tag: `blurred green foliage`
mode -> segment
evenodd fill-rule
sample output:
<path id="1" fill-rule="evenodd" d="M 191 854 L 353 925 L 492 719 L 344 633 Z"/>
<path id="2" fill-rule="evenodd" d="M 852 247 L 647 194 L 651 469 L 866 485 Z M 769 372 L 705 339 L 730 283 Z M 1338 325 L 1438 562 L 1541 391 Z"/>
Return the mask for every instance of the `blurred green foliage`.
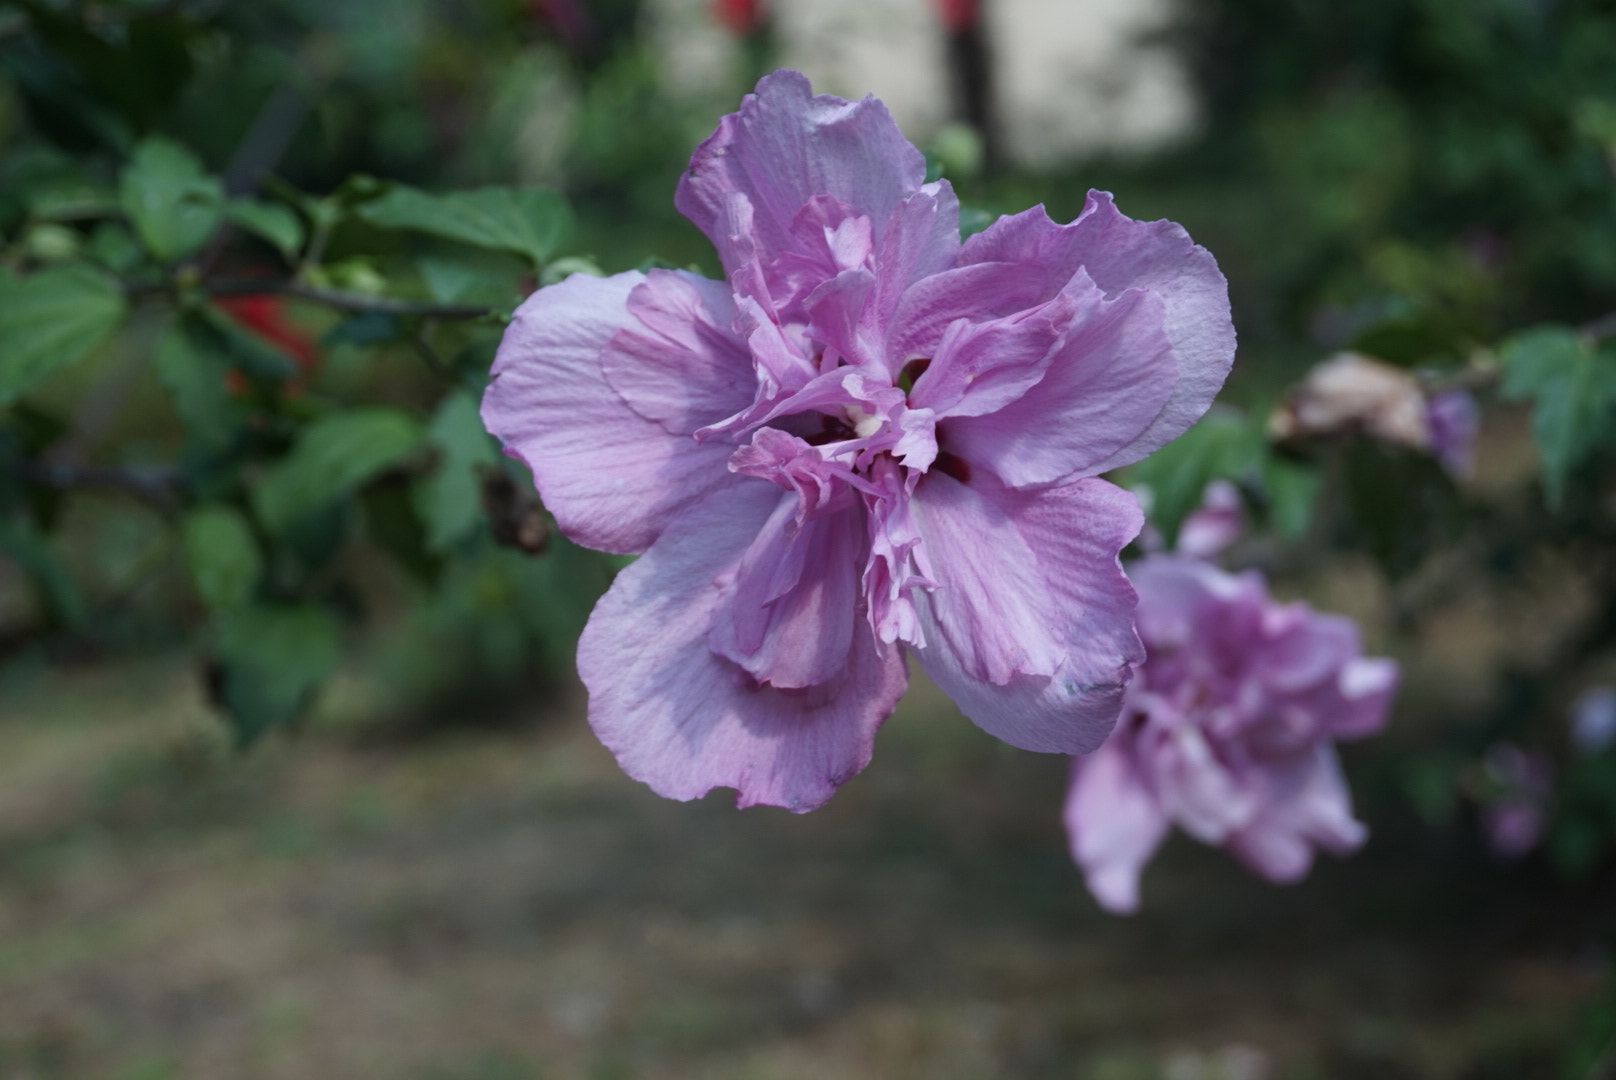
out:
<path id="1" fill-rule="evenodd" d="M 0 551 L 36 594 L 0 632 L 0 649 L 79 639 L 115 646 L 189 638 L 201 652 L 212 695 L 245 743 L 303 716 L 346 654 L 361 651 L 397 691 L 380 704 L 399 712 L 457 689 L 548 678 L 560 668 L 613 564 L 549 538 L 543 510 L 482 428 L 475 409 L 505 317 L 536 283 L 598 268 L 575 247 L 575 213 L 556 180 L 616 218 L 637 196 L 667 198 L 698 121 L 666 103 L 634 34 L 634 5 L 594 4 L 582 29 L 545 19 L 545 8 L 511 0 L 455 5 L 415 0 L 388 4 L 0 3 Z M 150 556 L 115 586 L 81 570 L 92 544 L 73 525 L 76 505 L 158 522 Z M 635 264 L 650 250 L 631 238 Z"/>

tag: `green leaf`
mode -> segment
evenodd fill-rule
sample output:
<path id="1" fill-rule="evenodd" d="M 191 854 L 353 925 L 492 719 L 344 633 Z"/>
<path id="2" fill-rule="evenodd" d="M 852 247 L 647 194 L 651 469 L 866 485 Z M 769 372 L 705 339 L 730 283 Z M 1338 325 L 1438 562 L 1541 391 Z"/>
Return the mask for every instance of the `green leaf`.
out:
<path id="1" fill-rule="evenodd" d="M 31 577 L 52 617 L 59 625 L 74 626 L 82 622 L 86 614 L 86 603 L 77 583 L 57 556 L 44 535 L 30 521 L 0 518 L 0 549 Z"/>
<path id="2" fill-rule="evenodd" d="M 1346 446 L 1342 455 L 1341 490 L 1351 534 L 1364 545 L 1390 577 L 1397 579 L 1417 569 L 1433 548 L 1448 539 L 1461 524 L 1459 501 L 1451 476 L 1429 455 L 1369 440 L 1356 440 Z"/>
<path id="3" fill-rule="evenodd" d="M 156 372 L 172 398 L 174 406 L 196 446 L 205 453 L 216 453 L 228 447 L 242 425 L 241 408 L 228 392 L 227 382 L 230 366 L 222 351 L 222 342 L 217 333 L 204 323 L 188 318 L 172 324 L 160 343 L 156 357 Z"/>
<path id="4" fill-rule="evenodd" d="M 1268 516 L 1273 525 L 1283 535 L 1292 539 L 1300 538 L 1307 532 L 1312 520 L 1314 506 L 1321 486 L 1320 472 L 1315 468 L 1269 454 L 1264 457 L 1261 467 L 1261 478 L 1268 502 Z"/>
<path id="5" fill-rule="evenodd" d="M 427 526 L 427 548 L 436 553 L 446 552 L 470 534 L 482 519 L 481 485 L 476 473 L 477 465 L 498 463 L 498 455 L 480 417 L 476 402 L 468 392 L 457 390 L 443 399 L 428 429 L 428 440 L 440 454 L 437 469 L 419 482 L 415 490 L 415 509 Z"/>
<path id="6" fill-rule="evenodd" d="M 254 493 L 254 507 L 262 523 L 272 532 L 283 533 L 305 516 L 350 495 L 355 489 L 415 453 L 423 438 L 419 424 L 411 417 L 391 409 L 372 407 L 331 414 L 310 425 L 301 435 L 288 457 L 267 471 Z"/>
<path id="7" fill-rule="evenodd" d="M 411 498 L 412 488 L 402 477 L 388 476 L 366 487 L 361 496 L 367 534 L 377 547 L 391 555 L 401 567 L 422 582 L 430 584 L 436 581 L 443 563 L 427 546 L 425 528 Z"/>
<path id="8" fill-rule="evenodd" d="M 161 262 L 174 262 L 197 251 L 217 227 L 223 210 L 223 189 L 219 180 L 206 174 L 199 160 L 185 147 L 166 139 L 155 137 L 140 142 L 121 178 L 121 202 L 145 247 Z"/>
<path id="9" fill-rule="evenodd" d="M 1261 465 L 1264 449 L 1263 433 L 1247 417 L 1228 409 L 1213 409 L 1191 430 L 1130 469 L 1130 480 L 1148 485 L 1152 498 L 1150 516 L 1169 546 L 1175 544 L 1182 520 L 1201 503 L 1206 487 L 1213 479 L 1247 480 Z"/>
<path id="10" fill-rule="evenodd" d="M 379 226 L 414 230 L 486 248 L 516 252 L 541 267 L 564 239 L 571 226 L 571 212 L 564 198 L 552 189 L 489 187 L 437 197 L 399 184 L 382 197 L 358 207 L 359 216 Z"/>
<path id="11" fill-rule="evenodd" d="M 220 614 L 242 608 L 251 600 L 263 572 L 263 560 L 246 518 L 232 507 L 214 505 L 202 507 L 188 515 L 183 526 L 185 546 L 193 581 L 199 594 L 210 610 Z"/>
<path id="12" fill-rule="evenodd" d="M 221 697 L 231 716 L 239 741 L 249 744 L 271 729 L 294 722 L 312 701 L 314 693 L 336 668 L 341 654 L 338 623 L 326 609 L 310 606 L 263 606 L 240 609 L 226 617 L 220 624 L 216 645 L 221 668 Z"/>
<path id="13" fill-rule="evenodd" d="M 1543 326 L 1515 336 L 1501 346 L 1501 359 L 1504 369 L 1503 396 L 1513 400 L 1531 399 L 1534 403 L 1533 430 L 1541 458 L 1546 500 L 1552 509 L 1561 506 L 1570 473 L 1601 443 L 1610 437 L 1616 424 L 1616 357 L 1570 329 Z"/>
<path id="14" fill-rule="evenodd" d="M 122 291 L 114 280 L 82 263 L 49 270 L 19 280 L 0 275 L 0 407 L 9 403 L 55 370 L 81 359 L 113 332 L 124 319 L 127 305 Z"/>
<path id="15" fill-rule="evenodd" d="M 491 306 L 512 304 L 520 295 L 520 283 L 526 268 L 522 262 L 504 253 L 460 246 L 452 250 L 434 252 L 417 259 L 417 266 L 430 293 L 439 303 L 485 303 Z"/>
<path id="16" fill-rule="evenodd" d="M 234 199 L 225 206 L 225 215 L 232 223 L 270 243 L 290 262 L 295 262 L 304 242 L 304 229 L 302 221 L 294 211 L 282 204 L 248 199 Z"/>
<path id="17" fill-rule="evenodd" d="M 103 221 L 96 226 L 84 250 L 88 257 L 115 273 L 128 275 L 140 266 L 146 256 L 144 250 L 126 225 L 120 221 Z"/>
<path id="18" fill-rule="evenodd" d="M 962 240 L 985 230 L 997 220 L 1000 215 L 978 208 L 968 207 L 961 207 L 960 214 L 960 229 Z"/>

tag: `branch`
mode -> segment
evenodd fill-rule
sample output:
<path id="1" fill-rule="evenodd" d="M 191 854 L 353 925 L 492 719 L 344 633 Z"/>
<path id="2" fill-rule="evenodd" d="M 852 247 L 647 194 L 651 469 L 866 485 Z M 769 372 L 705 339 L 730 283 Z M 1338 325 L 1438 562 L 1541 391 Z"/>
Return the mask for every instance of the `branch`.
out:
<path id="1" fill-rule="evenodd" d="M 405 316 L 420 316 L 449 321 L 468 321 L 483 318 L 491 314 L 493 309 L 485 306 L 444 304 L 427 301 L 416 301 L 317 287 L 293 281 L 284 281 L 267 278 L 203 280 L 202 287 L 210 296 L 281 295 L 316 303 L 351 313 L 377 313 Z"/>
<path id="2" fill-rule="evenodd" d="M 26 482 L 59 489 L 105 488 L 123 491 L 163 507 L 168 507 L 184 485 L 184 474 L 178 467 L 118 467 L 22 462 L 11 465 L 12 474 Z"/>

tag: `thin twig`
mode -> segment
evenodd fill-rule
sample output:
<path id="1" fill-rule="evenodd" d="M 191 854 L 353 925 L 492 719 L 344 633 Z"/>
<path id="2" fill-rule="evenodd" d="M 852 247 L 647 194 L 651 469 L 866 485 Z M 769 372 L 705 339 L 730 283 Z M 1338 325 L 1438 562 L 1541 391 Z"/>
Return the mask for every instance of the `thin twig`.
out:
<path id="1" fill-rule="evenodd" d="M 37 462 L 22 462 L 11 465 L 12 474 L 26 482 L 59 489 L 84 489 L 103 488 L 123 491 L 162 507 L 168 507 L 184 485 L 185 478 L 182 470 L 172 466 L 128 467 L 78 465 Z"/>
<path id="2" fill-rule="evenodd" d="M 204 280 L 200 286 L 211 296 L 233 296 L 275 294 L 299 299 L 353 313 L 378 313 L 405 316 L 420 316 L 449 321 L 466 321 L 484 318 L 493 312 L 489 307 L 408 300 L 319 287 L 297 282 L 272 279 L 247 278 Z"/>

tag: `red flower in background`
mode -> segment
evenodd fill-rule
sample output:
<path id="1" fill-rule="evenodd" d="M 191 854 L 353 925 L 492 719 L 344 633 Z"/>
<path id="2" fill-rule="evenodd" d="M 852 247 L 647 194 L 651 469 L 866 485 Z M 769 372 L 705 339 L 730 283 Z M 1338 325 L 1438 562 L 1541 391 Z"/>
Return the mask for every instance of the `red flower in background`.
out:
<path id="1" fill-rule="evenodd" d="M 316 367 L 319 354 L 313 338 L 304 328 L 288 319 L 284 298 L 273 294 L 256 294 L 217 299 L 217 305 L 256 336 L 275 346 L 292 357 L 302 371 L 309 372 Z"/>
<path id="2" fill-rule="evenodd" d="M 713 0 L 712 10 L 715 17 L 736 35 L 745 36 L 755 33 L 761 28 L 762 18 L 762 6 L 759 0 Z"/>
<path id="3" fill-rule="evenodd" d="M 252 334 L 290 356 L 303 376 L 318 369 L 321 356 L 314 338 L 306 329 L 289 319 L 284 298 L 273 294 L 253 294 L 216 299 L 217 305 Z M 240 371 L 231 371 L 227 377 L 227 387 L 232 394 L 241 395 L 246 393 L 247 381 Z M 294 396 L 301 392 L 303 379 L 299 377 L 288 384 L 287 391 Z"/>
<path id="4" fill-rule="evenodd" d="M 761 27 L 763 16 L 762 0 L 712 0 L 713 16 L 738 36 L 746 36 L 757 32 Z M 934 0 L 946 28 L 953 34 L 960 34 L 977 27 L 981 17 L 981 0 Z M 539 0 L 541 7 L 545 0 Z"/>
<path id="5" fill-rule="evenodd" d="M 953 34 L 960 34 L 972 29 L 981 21 L 981 0 L 935 0 L 940 15 L 948 31 Z"/>

